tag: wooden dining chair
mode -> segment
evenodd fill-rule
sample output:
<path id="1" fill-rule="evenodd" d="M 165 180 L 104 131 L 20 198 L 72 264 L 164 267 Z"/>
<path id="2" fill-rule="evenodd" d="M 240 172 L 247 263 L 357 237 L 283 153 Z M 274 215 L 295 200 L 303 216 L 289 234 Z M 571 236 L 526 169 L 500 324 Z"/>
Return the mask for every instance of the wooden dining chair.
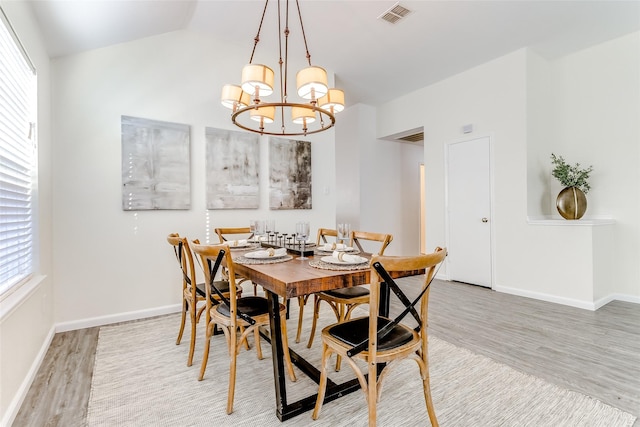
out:
<path id="1" fill-rule="evenodd" d="M 354 370 L 366 399 L 368 406 L 369 427 L 376 427 L 376 407 L 380 397 L 383 380 L 392 368 L 404 359 L 412 359 L 417 362 L 423 386 L 423 391 L 428 415 L 432 426 L 437 427 L 438 423 L 431 396 L 429 372 L 427 322 L 430 284 L 446 255 L 446 249 L 437 248 L 432 254 L 412 256 L 373 256 L 371 262 L 371 274 L 369 316 L 361 317 L 330 325 L 324 328 L 321 333 L 323 345 L 319 390 L 312 418 L 318 419 L 324 398 L 327 384 L 327 367 L 330 356 L 334 353 L 343 357 Z M 379 316 L 380 291 L 382 283 L 391 288 L 389 294 L 397 296 L 404 308 L 400 315 L 394 319 Z M 391 277 L 395 273 L 404 272 L 406 276 L 418 274 L 421 270 L 425 271 L 424 280 L 420 280 L 417 298 L 410 300 Z M 414 328 L 400 322 L 410 314 L 418 325 Z M 367 363 L 368 368 L 364 373 L 356 363 L 357 358 Z"/>
<path id="2" fill-rule="evenodd" d="M 369 290 L 367 285 L 361 285 L 352 287 L 335 289 L 336 290 L 325 291 L 314 294 L 314 308 L 312 326 L 307 347 L 311 348 L 314 338 L 321 301 L 327 302 L 334 312 L 338 321 L 341 322 L 350 318 L 352 312 L 357 306 L 369 303 Z M 385 250 L 394 238 L 391 234 L 378 233 L 361 231 L 351 231 L 350 246 L 359 249 L 361 253 L 372 253 L 367 251 L 377 250 L 377 255 L 383 255 Z M 338 357 L 336 363 L 336 371 L 340 370 L 340 357 Z M 377 249 L 371 245 L 372 241 L 376 243 Z"/>
<path id="3" fill-rule="evenodd" d="M 196 340 L 196 326 L 206 308 L 205 300 L 206 298 L 206 291 L 204 281 L 198 281 L 197 275 L 197 271 L 194 267 L 194 261 L 191 249 L 187 238 L 181 236 L 177 233 L 172 233 L 167 236 L 167 242 L 173 246 L 174 253 L 180 267 L 182 279 L 182 306 L 181 323 L 177 339 L 175 344 L 179 345 L 181 341 L 185 326 L 188 313 L 191 325 L 191 332 L 189 353 L 187 362 L 187 366 L 192 366 L 194 352 Z M 229 299 L 229 281 L 220 281 L 215 284 L 221 292 Z M 236 292 L 239 297 L 242 293 L 242 288 L 238 287 Z"/>
<path id="4" fill-rule="evenodd" d="M 229 247 L 225 244 L 217 245 L 202 245 L 194 243 L 191 248 L 200 257 L 204 270 L 206 283 L 211 283 L 211 286 L 205 288 L 207 292 L 206 309 L 210 316 L 206 328 L 206 338 L 202 363 L 198 380 L 202 380 L 207 366 L 211 336 L 213 335 L 214 325 L 218 325 L 224 332 L 226 338 L 230 360 L 230 365 L 227 408 L 227 414 L 233 413 L 233 406 L 235 387 L 237 357 L 243 343 L 253 332 L 255 339 L 255 345 L 258 358 L 262 360 L 262 352 L 260 344 L 260 327 L 266 327 L 270 324 L 268 300 L 264 297 L 252 296 L 237 298 L 234 290 L 236 285 L 234 264 Z M 286 325 L 286 308 L 284 304 L 280 304 L 280 312 L 282 328 L 283 351 L 289 376 L 292 381 L 297 381 L 289 353 Z M 215 277 L 223 264 L 228 270 L 231 293 L 228 298 L 223 298 L 216 286 Z M 211 294 L 218 294 L 219 300 L 212 299 Z"/>
<path id="5" fill-rule="evenodd" d="M 254 233 L 251 231 L 250 227 L 230 227 L 226 228 L 215 228 L 214 231 L 219 239 L 219 243 L 222 244 L 234 240 L 252 239 L 254 237 Z M 243 285 L 241 284 L 249 279 L 241 277 L 236 278 L 238 285 Z M 253 283 L 254 295 L 257 295 L 257 284 Z M 223 271 L 223 277 L 227 278 L 226 277 L 226 267 Z"/>
<path id="6" fill-rule="evenodd" d="M 298 297 L 299 312 L 298 321 L 297 331 L 295 341 L 297 343 L 299 343 L 302 329 L 303 320 L 304 308 L 311 294 L 306 295 Z M 335 237 L 337 240 L 337 230 L 333 229 L 323 228 L 319 228 L 317 234 L 316 245 L 319 246 L 328 243 L 327 237 Z"/>

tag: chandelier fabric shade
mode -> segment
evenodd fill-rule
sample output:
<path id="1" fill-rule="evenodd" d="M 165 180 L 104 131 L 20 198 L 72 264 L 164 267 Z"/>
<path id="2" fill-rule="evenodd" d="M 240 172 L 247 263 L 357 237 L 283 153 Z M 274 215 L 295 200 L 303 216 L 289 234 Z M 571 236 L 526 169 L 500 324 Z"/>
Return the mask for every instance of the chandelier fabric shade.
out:
<path id="1" fill-rule="evenodd" d="M 251 101 L 249 94 L 242 90 L 241 86 L 228 84 L 223 87 L 221 97 L 221 101 L 222 105 L 235 111 L 239 108 L 249 106 Z"/>
<path id="2" fill-rule="evenodd" d="M 242 68 L 242 90 L 250 94 L 255 96 L 257 92 L 256 89 L 258 89 L 261 96 L 268 96 L 273 93 L 274 81 L 274 71 L 267 66 L 258 64 L 248 64 Z"/>
<path id="3" fill-rule="evenodd" d="M 297 92 L 299 96 L 305 99 L 312 100 L 318 99 L 326 94 L 328 90 L 327 75 L 326 71 L 323 68 L 315 66 L 311 66 L 303 69 L 298 72 L 296 78 L 297 88 Z"/>
<path id="4" fill-rule="evenodd" d="M 258 122 L 269 123 L 274 123 L 275 113 L 276 106 L 258 106 L 260 107 L 250 108 L 250 115 L 251 119 Z"/>
<path id="5" fill-rule="evenodd" d="M 327 72 L 324 68 L 312 64 L 300 9 L 299 0 L 295 1 L 308 65 L 296 73 L 296 90 L 291 92 L 303 99 L 299 101 L 289 99 L 288 77 L 289 15 L 289 0 L 277 0 L 277 24 L 279 49 L 274 63 L 278 65 L 278 82 L 273 68 L 266 65 L 252 63 L 269 4 L 269 0 L 265 0 L 264 7 L 249 62 L 241 71 L 241 85 L 229 84 L 222 88 L 221 101 L 223 106 L 232 110 L 231 119 L 233 124 L 245 130 L 262 134 L 280 136 L 293 136 L 313 134 L 327 130 L 335 125 L 335 114 L 343 110 L 345 105 L 345 96 L 341 89 L 329 88 Z M 279 100 L 269 101 L 264 99 L 272 95 L 276 87 L 280 89 Z"/>
<path id="6" fill-rule="evenodd" d="M 303 125 L 315 122 L 315 111 L 311 109 L 307 108 L 299 107 L 292 107 L 291 110 L 292 122 L 296 124 L 303 124 Z"/>
<path id="7" fill-rule="evenodd" d="M 330 111 L 333 113 L 337 113 L 344 110 L 344 105 L 345 101 L 344 96 L 344 92 L 339 89 L 332 88 L 328 90 L 327 94 L 322 97 L 318 100 L 318 104 L 322 109 Z"/>

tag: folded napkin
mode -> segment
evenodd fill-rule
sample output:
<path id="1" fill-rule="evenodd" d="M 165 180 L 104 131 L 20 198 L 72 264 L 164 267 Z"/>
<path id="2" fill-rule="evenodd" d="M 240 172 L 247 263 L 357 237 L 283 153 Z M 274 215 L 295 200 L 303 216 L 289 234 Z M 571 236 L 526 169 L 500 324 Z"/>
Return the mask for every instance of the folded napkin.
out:
<path id="1" fill-rule="evenodd" d="M 344 244 L 340 243 L 334 243 L 336 242 L 332 243 L 327 243 L 322 246 L 321 249 L 326 251 L 343 250 L 344 250 L 348 247 Z"/>
<path id="2" fill-rule="evenodd" d="M 287 251 L 286 248 L 280 248 L 276 249 L 272 248 L 268 248 L 266 249 L 253 252 L 257 258 L 282 257 L 281 256 L 287 255 Z"/>
<path id="3" fill-rule="evenodd" d="M 334 251 L 331 256 L 341 261 L 351 263 L 364 262 L 367 260 L 357 255 L 353 255 L 346 253 L 342 251 Z"/>
<path id="4" fill-rule="evenodd" d="M 239 240 L 232 240 L 225 242 L 227 243 L 229 247 L 244 246 L 245 246 L 249 243 L 248 242 L 246 239 L 243 239 Z"/>

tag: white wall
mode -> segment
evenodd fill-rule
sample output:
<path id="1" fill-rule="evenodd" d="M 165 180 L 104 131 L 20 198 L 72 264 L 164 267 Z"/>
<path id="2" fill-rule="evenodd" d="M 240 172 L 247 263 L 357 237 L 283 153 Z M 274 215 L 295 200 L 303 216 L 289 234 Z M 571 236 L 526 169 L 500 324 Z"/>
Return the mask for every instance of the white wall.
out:
<path id="1" fill-rule="evenodd" d="M 422 161 L 422 147 L 393 141 L 377 139 L 375 134 L 376 112 L 374 108 L 367 105 L 359 104 L 349 107 L 340 117 L 341 123 L 336 132 L 336 169 L 337 191 L 336 206 L 337 218 L 341 221 L 350 222 L 353 229 L 392 234 L 394 238 L 384 254 L 390 255 L 406 255 L 419 253 L 419 212 L 420 208 L 419 187 L 419 166 Z M 369 249 L 374 249 L 373 244 Z"/>
<path id="2" fill-rule="evenodd" d="M 574 54 L 550 64 L 528 50 L 518 51 L 392 101 L 378 109 L 377 135 L 388 135 L 419 126 L 424 126 L 425 140 L 427 248 L 445 244 L 444 144 L 461 138 L 460 127 L 465 124 L 474 124 L 474 135 L 491 135 L 493 143 L 494 185 L 493 191 L 494 269 L 493 286 L 497 289 L 583 307 L 593 307 L 613 297 L 640 302 L 640 281 L 638 277 L 638 205 L 639 135 L 639 37 L 636 33 Z M 572 161 L 596 165 L 596 171 L 593 175 L 593 191 L 589 195 L 589 214 L 601 215 L 612 214 L 618 224 L 611 226 L 588 225 L 584 227 L 548 226 L 527 223 L 527 213 L 546 213 L 555 205 L 547 198 L 558 192 L 549 185 L 550 166 L 546 160 L 552 148 Z M 612 252 L 616 255 L 610 259 L 600 254 Z"/>
<path id="3" fill-rule="evenodd" d="M 20 2 L 2 1 L 1 4 L 37 70 L 38 97 L 37 122 L 38 152 L 38 186 L 34 193 L 36 228 L 35 254 L 37 274 L 34 278 L 8 297 L 4 296 L 0 303 L 0 425 L 8 425 L 17 413 L 23 397 L 32 380 L 53 336 L 53 310 L 52 239 L 53 232 L 51 211 L 52 207 L 51 174 L 51 136 L 49 62 L 35 21 L 27 4 Z"/>
<path id="4" fill-rule="evenodd" d="M 588 203 L 587 216 L 611 216 L 617 221 L 614 233 L 615 257 L 609 270 L 610 278 L 615 284 L 615 293 L 640 297 L 640 191 L 640 33 L 633 33 L 570 55 L 552 64 L 555 113 L 556 121 L 552 124 L 557 145 L 554 149 L 572 163 L 579 162 L 583 165 L 594 165 L 591 181 L 592 189 L 587 195 Z M 549 171 L 551 206 L 555 212 L 555 198 L 561 186 L 551 177 Z"/>
<path id="5" fill-rule="evenodd" d="M 278 229 L 291 232 L 297 220 L 310 220 L 313 229 L 335 223 L 334 130 L 304 139 L 312 141 L 313 210 L 269 211 L 268 206 L 268 147 L 266 137 L 261 140 L 261 206 L 259 210 L 205 210 L 205 157 L 204 130 L 206 126 L 233 129 L 228 111 L 219 104 L 219 94 L 224 83 L 238 81 L 245 57 L 234 52 L 232 47 L 186 31 L 180 31 L 54 60 L 54 93 L 55 151 L 53 155 L 54 171 L 55 270 L 56 320 L 69 328 L 146 315 L 176 308 L 180 300 L 179 274 L 172 251 L 166 241 L 166 235 L 172 232 L 206 241 L 215 226 L 246 226 L 251 218 L 274 218 Z M 121 208 L 121 160 L 120 115 L 126 115 L 182 123 L 191 125 L 191 159 L 192 209 L 184 211 L 151 211 L 123 212 Z"/>

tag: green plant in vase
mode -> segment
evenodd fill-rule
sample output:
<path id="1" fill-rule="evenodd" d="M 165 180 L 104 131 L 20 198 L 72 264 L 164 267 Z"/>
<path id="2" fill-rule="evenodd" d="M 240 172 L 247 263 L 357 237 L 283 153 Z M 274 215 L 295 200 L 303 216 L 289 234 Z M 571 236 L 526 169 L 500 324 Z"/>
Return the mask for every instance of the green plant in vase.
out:
<path id="1" fill-rule="evenodd" d="M 590 174 L 593 170 L 593 165 L 583 169 L 579 163 L 571 165 L 566 162 L 562 156 L 557 156 L 551 153 L 551 161 L 553 166 L 552 175 L 565 187 L 559 194 L 556 201 L 556 206 L 561 216 L 566 219 L 578 219 L 582 217 L 586 211 L 587 206 L 587 202 L 585 194 L 590 190 L 589 178 Z"/>

